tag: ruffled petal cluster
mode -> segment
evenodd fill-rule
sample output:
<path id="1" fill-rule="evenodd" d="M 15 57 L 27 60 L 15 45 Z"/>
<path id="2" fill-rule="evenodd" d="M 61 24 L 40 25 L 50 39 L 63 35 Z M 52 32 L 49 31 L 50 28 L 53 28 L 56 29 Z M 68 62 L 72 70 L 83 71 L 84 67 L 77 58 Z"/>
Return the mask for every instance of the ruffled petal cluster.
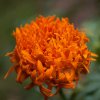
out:
<path id="1" fill-rule="evenodd" d="M 7 54 L 10 58 L 13 65 L 10 69 L 5 76 L 5 79 L 8 75 L 8 74 L 15 70 L 17 74 L 17 76 L 16 81 L 20 83 L 21 83 L 28 78 L 32 79 L 31 80 L 30 84 L 24 88 L 28 89 L 32 88 L 34 86 L 39 86 L 40 90 L 44 96 L 49 97 L 49 96 L 53 96 L 52 91 L 52 87 L 56 87 L 57 90 L 55 94 L 57 93 L 60 88 L 74 88 L 79 79 L 79 77 L 81 73 L 85 74 L 89 72 L 89 69 L 90 61 L 95 59 L 91 57 L 97 55 L 88 50 L 88 48 L 86 44 L 89 40 L 85 34 L 84 32 L 80 32 L 79 30 L 74 28 L 74 25 L 69 23 L 68 18 L 64 18 L 60 19 L 53 16 L 45 17 L 41 16 L 36 19 L 36 20 L 31 22 L 30 24 L 26 24 L 24 27 L 16 28 L 16 30 L 13 34 L 15 38 L 16 42 L 16 45 L 13 51 Z M 47 88 L 45 88 L 45 85 L 47 85 Z"/>

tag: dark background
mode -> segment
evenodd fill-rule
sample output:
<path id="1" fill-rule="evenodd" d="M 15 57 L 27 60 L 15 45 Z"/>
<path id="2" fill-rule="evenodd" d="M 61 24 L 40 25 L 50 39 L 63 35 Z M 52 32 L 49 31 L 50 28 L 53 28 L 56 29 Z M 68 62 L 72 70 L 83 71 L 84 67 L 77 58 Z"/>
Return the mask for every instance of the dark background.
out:
<path id="1" fill-rule="evenodd" d="M 16 75 L 17 74 L 13 73 L 5 80 L 3 80 L 3 78 L 8 69 L 10 68 L 11 64 L 8 57 L 5 56 L 6 53 L 13 50 L 15 43 L 12 33 L 15 29 L 17 27 L 26 23 L 28 23 L 35 18 L 40 15 L 46 16 L 55 15 L 61 18 L 63 17 L 67 17 L 69 18 L 71 23 L 74 23 L 75 27 L 77 27 L 81 30 L 85 31 L 87 35 L 90 39 L 90 43 L 88 43 L 88 45 L 90 49 L 91 50 L 99 55 L 100 55 L 100 6 L 100 0 L 0 0 L 0 100 L 43 100 L 43 96 L 40 93 L 37 87 L 31 90 L 27 91 L 23 89 L 24 85 L 28 83 L 29 81 L 30 80 L 26 80 L 22 85 L 16 83 L 15 79 Z M 77 87 L 73 90 L 67 90 L 63 89 L 63 92 L 65 96 L 66 100 L 100 100 L 100 57 L 98 57 L 96 62 L 92 63 L 90 69 L 91 67 L 90 73 L 87 75 L 81 78 L 79 83 Z M 61 97 L 61 94 L 57 94 L 57 95 L 49 99 L 52 100 L 63 100 L 65 99 Z"/>

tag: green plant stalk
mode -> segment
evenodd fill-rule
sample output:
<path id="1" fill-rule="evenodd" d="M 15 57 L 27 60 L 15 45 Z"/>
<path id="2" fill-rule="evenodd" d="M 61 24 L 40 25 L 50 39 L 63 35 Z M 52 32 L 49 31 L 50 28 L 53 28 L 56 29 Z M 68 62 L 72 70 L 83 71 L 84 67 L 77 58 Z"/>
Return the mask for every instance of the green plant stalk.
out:
<path id="1" fill-rule="evenodd" d="M 67 99 L 62 89 L 60 89 L 59 93 L 62 99 L 63 100 L 67 100 Z"/>

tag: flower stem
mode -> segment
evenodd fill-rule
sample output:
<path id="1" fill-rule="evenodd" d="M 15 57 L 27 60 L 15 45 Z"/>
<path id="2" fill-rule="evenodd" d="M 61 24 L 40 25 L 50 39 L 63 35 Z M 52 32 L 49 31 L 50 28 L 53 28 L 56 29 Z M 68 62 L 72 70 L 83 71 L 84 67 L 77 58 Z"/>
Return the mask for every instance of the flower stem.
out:
<path id="1" fill-rule="evenodd" d="M 67 99 L 62 89 L 60 89 L 59 93 L 62 99 L 63 100 L 67 100 Z"/>
<path id="2" fill-rule="evenodd" d="M 46 96 L 44 96 L 44 100 L 48 100 L 48 97 Z"/>

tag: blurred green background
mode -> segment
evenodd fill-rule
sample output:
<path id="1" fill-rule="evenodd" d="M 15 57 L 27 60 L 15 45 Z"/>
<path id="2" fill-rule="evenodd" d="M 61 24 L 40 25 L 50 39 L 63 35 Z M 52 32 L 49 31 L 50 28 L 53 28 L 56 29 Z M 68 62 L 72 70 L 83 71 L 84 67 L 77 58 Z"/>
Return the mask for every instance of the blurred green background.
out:
<path id="1" fill-rule="evenodd" d="M 28 83 L 28 80 L 26 81 L 21 85 L 16 83 L 15 79 L 16 75 L 17 74 L 13 73 L 5 80 L 3 80 L 3 78 L 5 74 L 11 65 L 11 64 L 8 57 L 5 57 L 5 55 L 8 51 L 12 51 L 14 47 L 15 42 L 12 33 L 15 29 L 17 27 L 26 23 L 29 23 L 31 20 L 36 18 L 36 16 L 42 15 L 46 16 L 51 15 L 55 15 L 61 18 L 62 17 L 68 17 L 70 20 L 70 22 L 74 23 L 75 27 L 77 27 L 81 30 L 85 31 L 91 42 L 89 43 L 88 44 L 89 48 L 100 56 L 100 0 L 0 0 L 0 100 L 43 100 L 43 96 L 40 93 L 38 88 L 36 86 L 34 89 L 27 91 L 23 89 L 24 85 Z M 68 89 L 70 90 L 63 89 L 63 92 L 49 99 L 52 100 L 100 100 L 100 57 L 98 57 L 96 62 L 92 63 L 91 64 L 91 68 L 90 73 L 82 78 L 79 83 L 77 87 L 73 90 Z"/>

